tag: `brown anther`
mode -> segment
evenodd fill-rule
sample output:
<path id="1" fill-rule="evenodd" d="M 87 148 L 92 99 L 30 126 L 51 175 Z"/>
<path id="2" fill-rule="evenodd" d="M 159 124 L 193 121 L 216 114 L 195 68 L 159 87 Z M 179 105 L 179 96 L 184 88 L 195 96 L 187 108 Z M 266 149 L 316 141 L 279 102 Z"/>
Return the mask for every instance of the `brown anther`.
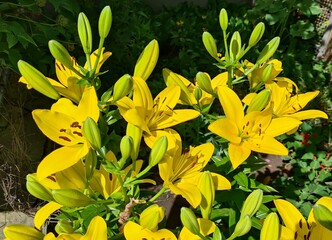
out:
<path id="1" fill-rule="evenodd" d="M 61 69 L 58 63 L 56 63 L 56 67 L 61 71 Z"/>
<path id="2" fill-rule="evenodd" d="M 81 137 L 83 136 L 81 132 L 73 131 L 73 134 L 75 134 Z"/>
<path id="3" fill-rule="evenodd" d="M 299 222 L 299 226 L 302 230 L 302 220 L 300 220 Z"/>
<path id="4" fill-rule="evenodd" d="M 64 71 L 66 70 L 65 66 L 61 63 L 61 66 Z"/>
<path id="5" fill-rule="evenodd" d="M 82 128 L 79 124 L 79 122 L 75 121 L 77 122 L 73 122 L 70 126 L 70 127 L 77 128 L 81 129 Z"/>
<path id="6" fill-rule="evenodd" d="M 298 239 L 297 238 L 297 231 L 296 231 L 294 236 L 294 240 Z"/>
<path id="7" fill-rule="evenodd" d="M 68 137 L 64 136 L 59 136 L 59 138 L 69 142 L 71 142 L 71 141 Z"/>
<path id="8" fill-rule="evenodd" d="M 60 132 L 66 132 L 66 129 L 60 129 Z"/>
<path id="9" fill-rule="evenodd" d="M 246 126 L 249 126 L 250 122 L 248 121 L 246 124 Z"/>

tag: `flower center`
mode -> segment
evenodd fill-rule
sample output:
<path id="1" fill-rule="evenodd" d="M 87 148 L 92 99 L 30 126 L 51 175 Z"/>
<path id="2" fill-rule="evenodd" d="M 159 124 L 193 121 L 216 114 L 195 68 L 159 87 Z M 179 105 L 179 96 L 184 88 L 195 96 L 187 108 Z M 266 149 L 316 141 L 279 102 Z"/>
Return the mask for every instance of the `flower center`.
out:
<path id="1" fill-rule="evenodd" d="M 311 233 L 310 228 L 311 228 L 308 222 L 303 223 L 302 220 L 300 220 L 298 225 L 298 229 L 295 233 L 294 236 L 294 240 L 309 240 L 310 238 Z"/>
<path id="2" fill-rule="evenodd" d="M 81 138 L 83 137 L 82 130 L 81 132 L 82 127 L 79 123 L 79 122 L 75 121 L 77 122 L 70 123 L 72 124 L 68 127 L 70 128 L 61 128 L 59 131 L 61 135 L 58 137 L 61 139 L 70 142 L 71 142 L 73 137 L 74 139 Z M 63 132 L 63 136 L 62 134 Z"/>

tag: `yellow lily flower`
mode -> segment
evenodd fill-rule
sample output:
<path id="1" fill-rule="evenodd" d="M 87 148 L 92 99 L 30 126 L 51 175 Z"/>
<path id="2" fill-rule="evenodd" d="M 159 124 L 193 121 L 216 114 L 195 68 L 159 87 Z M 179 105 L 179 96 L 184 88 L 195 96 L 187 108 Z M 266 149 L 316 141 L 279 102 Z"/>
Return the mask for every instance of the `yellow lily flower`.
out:
<path id="1" fill-rule="evenodd" d="M 202 197 L 198 185 L 199 180 L 203 172 L 201 172 L 211 158 L 214 151 L 214 146 L 210 143 L 206 143 L 195 147 L 191 147 L 182 154 L 181 142 L 176 149 L 170 149 L 165 155 L 158 165 L 160 177 L 164 180 L 164 187 L 169 188 L 174 194 L 181 195 L 195 208 L 201 203 Z M 224 190 L 232 188 L 230 182 L 224 177 L 215 173 L 211 173 L 214 185 L 216 190 Z"/>
<path id="2" fill-rule="evenodd" d="M 317 222 L 315 220 L 313 216 L 313 209 L 310 213 L 307 222 L 306 220 L 295 206 L 289 202 L 282 199 L 273 200 L 278 212 L 286 226 L 282 226 L 280 240 L 306 240 L 310 239 L 319 240 L 323 240 L 332 239 L 332 231 L 325 228 Z M 332 198 L 328 197 L 322 197 L 315 203 L 323 205 L 331 210 L 332 210 Z"/>
<path id="3" fill-rule="evenodd" d="M 200 229 L 200 233 L 205 237 L 211 234 L 215 231 L 216 227 L 215 223 L 207 219 L 203 218 L 199 218 L 197 219 Z M 197 235 L 193 234 L 188 228 L 184 227 L 183 227 L 180 233 L 178 240 L 189 240 L 187 239 L 194 240 L 201 240 L 201 238 Z"/>
<path id="4" fill-rule="evenodd" d="M 77 81 L 81 79 L 81 77 L 71 70 L 67 68 L 60 62 L 57 59 L 55 62 L 55 68 L 56 74 L 58 81 L 50 78 L 47 78 L 51 84 L 56 90 L 60 94 L 65 97 L 77 103 L 79 102 L 85 89 L 85 85 L 77 84 Z M 97 76 L 102 65 L 112 54 L 111 52 L 107 52 L 103 53 L 104 49 L 103 47 L 97 68 L 95 74 Z M 95 50 L 90 56 L 91 64 L 93 67 L 97 59 L 97 54 L 98 50 Z M 74 57 L 72 57 L 73 65 L 75 69 L 79 72 L 81 72 L 76 61 Z M 27 88 L 30 89 L 32 88 L 25 79 L 26 78 L 22 77 L 18 81 L 27 84 Z M 88 65 L 89 64 L 85 63 L 84 68 L 88 72 Z"/>
<path id="5" fill-rule="evenodd" d="M 198 117 L 200 113 L 194 110 L 185 109 L 173 110 L 180 97 L 181 88 L 175 85 L 173 85 L 168 87 L 161 92 L 153 99 L 150 91 L 145 81 L 138 77 L 133 77 L 134 81 L 134 93 L 133 100 L 125 96 L 116 103 L 123 118 L 129 123 L 141 129 L 145 141 L 148 141 L 148 138 L 152 137 L 154 138 L 159 131 L 163 132 L 164 130 L 180 123 L 185 122 Z"/>
<path id="6" fill-rule="evenodd" d="M 40 130 L 49 138 L 63 147 L 57 149 L 44 158 L 39 165 L 37 171 L 37 176 L 40 180 L 50 175 L 65 169 L 75 164 L 89 152 L 90 145 L 83 135 L 82 130 L 83 122 L 87 117 L 91 117 L 96 123 L 99 117 L 98 100 L 94 87 L 89 87 L 84 90 L 82 97 L 77 107 L 69 100 L 64 98 L 60 99 L 54 104 L 52 106 L 50 110 L 43 110 L 39 109 L 32 112 L 33 117 Z"/>
<path id="7" fill-rule="evenodd" d="M 234 169 L 236 168 L 249 157 L 251 151 L 254 151 L 268 154 L 283 155 L 287 155 L 289 150 L 274 138 L 300 125 L 300 121 L 296 119 L 283 117 L 282 118 L 272 119 L 272 114 L 271 109 L 267 109 L 261 112 L 254 111 L 244 115 L 243 107 L 240 99 L 234 91 L 227 87 L 222 86 L 218 88 L 218 96 L 226 117 L 217 120 L 209 125 L 208 129 L 212 132 L 230 141 L 228 151 L 230 160 Z"/>
<path id="8" fill-rule="evenodd" d="M 124 235 L 126 240 L 135 240 L 139 239 L 152 240 L 175 240 L 177 239 L 175 235 L 170 231 L 166 229 L 162 229 L 155 231 L 151 231 L 150 229 L 142 227 L 142 226 L 134 222 L 130 221 L 129 221 L 125 224 L 124 229 Z"/>

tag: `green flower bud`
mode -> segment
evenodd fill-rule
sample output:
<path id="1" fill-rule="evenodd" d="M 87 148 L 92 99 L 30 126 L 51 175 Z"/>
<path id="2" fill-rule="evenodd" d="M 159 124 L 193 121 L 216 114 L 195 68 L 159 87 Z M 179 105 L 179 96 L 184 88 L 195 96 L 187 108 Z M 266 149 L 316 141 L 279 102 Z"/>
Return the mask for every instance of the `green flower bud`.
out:
<path id="1" fill-rule="evenodd" d="M 75 230 L 72 225 L 72 223 L 68 222 L 70 221 L 64 219 L 60 219 L 57 223 L 55 227 L 55 230 L 57 234 L 60 234 L 65 233 L 70 234 L 74 232 Z"/>
<path id="2" fill-rule="evenodd" d="M 128 74 L 124 74 L 114 85 L 113 96 L 113 100 L 111 101 L 115 102 L 127 95 L 132 91 L 133 87 L 133 81 L 132 77 Z"/>
<path id="3" fill-rule="evenodd" d="M 251 217 L 257 212 L 262 202 L 263 196 L 263 192 L 261 189 L 257 189 L 250 193 L 249 195 L 246 199 L 244 203 L 242 208 L 241 213 L 240 219 L 243 218 L 248 215 Z"/>
<path id="4" fill-rule="evenodd" d="M 93 150 L 91 148 L 85 158 L 86 178 L 87 182 L 89 182 L 92 178 L 97 165 L 97 159 L 96 152 Z"/>
<path id="5" fill-rule="evenodd" d="M 130 136 L 132 138 L 133 142 L 133 146 L 131 154 L 131 158 L 134 162 L 137 158 L 139 153 L 141 140 L 142 136 L 142 130 L 138 127 L 132 124 L 128 123 L 127 126 L 126 131 L 126 135 Z"/>
<path id="6" fill-rule="evenodd" d="M 313 212 L 315 220 L 321 224 L 323 226 L 329 230 L 332 231 L 332 213 L 326 206 L 319 204 L 315 204 L 313 207 Z"/>
<path id="7" fill-rule="evenodd" d="M 74 189 L 54 189 L 56 190 L 52 190 L 52 194 L 55 201 L 60 204 L 64 206 L 71 207 L 84 207 L 88 205 L 94 201 L 88 197 L 78 190 Z"/>
<path id="8" fill-rule="evenodd" d="M 207 219 L 211 218 L 210 217 L 212 206 L 214 202 L 215 196 L 215 189 L 211 173 L 208 171 L 204 171 L 201 176 L 198 183 L 198 187 L 200 191 L 202 194 L 202 200 L 200 204 L 200 208 L 203 218 Z"/>
<path id="9" fill-rule="evenodd" d="M 262 73 L 262 80 L 260 80 L 264 83 L 268 81 L 266 80 L 269 80 L 273 69 L 273 65 L 272 64 L 268 64 L 264 69 Z"/>
<path id="10" fill-rule="evenodd" d="M 264 89 L 255 96 L 250 103 L 247 109 L 247 113 L 249 113 L 253 111 L 260 111 L 264 109 L 267 105 L 269 103 L 271 94 L 271 90 L 269 89 Z"/>
<path id="11" fill-rule="evenodd" d="M 184 226 L 185 227 L 191 232 L 196 235 L 199 235 L 200 233 L 200 228 L 196 217 L 192 210 L 188 208 L 182 206 L 180 216 L 181 221 Z"/>
<path id="12" fill-rule="evenodd" d="M 22 60 L 18 60 L 18 68 L 23 77 L 29 85 L 30 85 L 37 91 L 48 97 L 56 100 L 60 98 L 62 98 L 48 80 L 42 73 L 32 66 L 26 62 Z"/>
<path id="13" fill-rule="evenodd" d="M 264 221 L 261 231 L 260 236 L 260 240 L 279 240 L 279 230 L 280 228 L 279 219 L 276 213 L 270 213 L 266 218 Z"/>
<path id="14" fill-rule="evenodd" d="M 202 36 L 202 40 L 205 47 L 209 54 L 214 58 L 218 58 L 218 55 L 217 48 L 215 40 L 212 35 L 208 32 L 203 32 Z"/>
<path id="15" fill-rule="evenodd" d="M 194 89 L 193 95 L 194 93 L 195 98 L 197 101 L 198 103 L 201 98 L 202 96 L 202 91 L 200 87 L 196 86 Z"/>
<path id="16" fill-rule="evenodd" d="M 219 22 L 222 30 L 225 31 L 227 30 L 228 24 L 228 17 L 227 12 L 224 8 L 222 9 L 221 10 L 219 16 Z"/>
<path id="17" fill-rule="evenodd" d="M 65 47 L 60 43 L 55 40 L 50 40 L 48 43 L 49 49 L 53 57 L 60 62 L 66 67 L 70 69 L 73 69 L 73 62 L 71 57 L 69 53 Z"/>
<path id="18" fill-rule="evenodd" d="M 84 13 L 82 12 L 81 12 L 78 17 L 78 32 L 81 43 L 85 54 L 90 54 L 92 50 L 92 36 L 91 27 L 88 19 Z"/>
<path id="19" fill-rule="evenodd" d="M 83 124 L 83 127 L 82 132 L 84 136 L 95 150 L 99 150 L 101 147 L 101 141 L 100 132 L 99 128 L 97 124 L 91 117 L 87 117 Z"/>
<path id="20" fill-rule="evenodd" d="M 255 46 L 260 40 L 261 39 L 263 35 L 265 30 L 265 26 L 263 22 L 259 22 L 261 23 L 258 23 L 251 34 L 249 41 L 249 42 L 248 46 L 251 47 Z"/>
<path id="21" fill-rule="evenodd" d="M 279 45 L 280 41 L 280 37 L 275 37 L 266 45 L 260 54 L 256 62 L 256 64 L 260 65 L 261 64 L 268 60 L 270 58 L 271 58 L 277 49 Z"/>
<path id="22" fill-rule="evenodd" d="M 155 141 L 152 147 L 149 158 L 149 166 L 153 167 L 154 166 L 160 162 L 163 158 L 167 150 L 168 146 L 168 141 L 166 136 L 161 136 Z"/>
<path id="23" fill-rule="evenodd" d="M 146 228 L 152 231 L 156 231 L 158 229 L 158 225 L 163 219 L 165 214 L 164 213 L 164 208 L 161 207 L 156 204 L 153 204 L 144 210 L 140 215 L 140 225 L 144 228 Z"/>
<path id="24" fill-rule="evenodd" d="M 140 77 L 144 80 L 147 80 L 148 78 L 151 74 L 155 67 L 158 60 L 159 54 L 159 46 L 157 40 L 153 40 L 144 48 L 143 52 L 140 55 L 136 63 L 134 71 L 134 76 Z"/>
<path id="25" fill-rule="evenodd" d="M 112 23 L 112 14 L 110 6 L 105 6 L 101 12 L 99 19 L 98 26 L 99 34 L 100 38 L 105 39 L 108 35 L 109 34 Z"/>
<path id="26" fill-rule="evenodd" d="M 4 239 L 13 240 L 43 240 L 44 238 L 44 234 L 37 230 L 35 228 L 20 224 L 11 224 L 13 225 L 6 226 L 3 231 L 4 234 L 6 238 Z"/>
<path id="27" fill-rule="evenodd" d="M 242 44 L 241 39 L 240 33 L 237 31 L 235 31 L 232 36 L 230 43 L 230 56 L 232 60 L 235 60 L 240 55 L 241 51 Z"/>
<path id="28" fill-rule="evenodd" d="M 196 75 L 196 80 L 200 88 L 206 92 L 210 94 L 213 94 L 214 92 L 211 83 L 211 79 L 209 75 L 207 73 L 203 72 L 198 72 Z"/>
<path id="29" fill-rule="evenodd" d="M 127 160 L 131 155 L 132 150 L 133 146 L 133 141 L 131 137 L 126 135 L 127 136 L 124 136 L 121 140 L 120 144 L 120 148 L 121 154 L 123 159 Z"/>
<path id="30" fill-rule="evenodd" d="M 248 233 L 250 231 L 252 224 L 251 217 L 248 215 L 243 216 L 245 217 L 240 218 L 239 222 L 236 225 L 234 231 L 232 235 L 233 236 L 232 240 L 235 237 L 239 237 L 244 235 Z"/>
<path id="31" fill-rule="evenodd" d="M 52 194 L 50 189 L 42 185 L 38 180 L 35 174 L 28 174 L 26 177 L 27 181 L 26 182 L 26 187 L 29 193 L 35 197 L 42 200 L 50 202 L 54 200 L 53 199 Z"/>

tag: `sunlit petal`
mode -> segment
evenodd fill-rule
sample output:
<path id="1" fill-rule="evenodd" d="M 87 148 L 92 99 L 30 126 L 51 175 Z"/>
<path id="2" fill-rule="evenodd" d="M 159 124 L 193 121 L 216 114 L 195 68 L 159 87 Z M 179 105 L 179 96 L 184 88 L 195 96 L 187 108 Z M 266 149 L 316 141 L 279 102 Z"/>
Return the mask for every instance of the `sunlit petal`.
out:
<path id="1" fill-rule="evenodd" d="M 224 138 L 233 143 L 237 144 L 241 142 L 241 137 L 239 137 L 239 132 L 238 128 L 235 123 L 231 120 L 225 118 L 223 119 L 219 119 L 209 125 L 208 128 L 210 131 Z"/>
<path id="2" fill-rule="evenodd" d="M 248 158 L 251 152 L 251 150 L 243 145 L 244 144 L 236 144 L 230 143 L 229 146 L 228 151 L 231 163 L 232 163 L 233 169 L 235 169 Z"/>
<path id="3" fill-rule="evenodd" d="M 297 112 L 289 115 L 289 117 L 295 118 L 299 120 L 304 120 L 308 119 L 319 118 L 328 119 L 328 115 L 324 112 L 319 110 L 305 110 L 303 111 Z"/>
<path id="4" fill-rule="evenodd" d="M 147 109 L 147 111 L 152 110 L 153 106 L 153 101 L 151 93 L 147 84 L 142 78 L 133 76 L 134 84 L 134 91 L 133 100 L 135 104 L 135 106 L 143 108 L 143 109 Z"/>
<path id="5" fill-rule="evenodd" d="M 287 132 L 299 126 L 302 122 L 294 118 L 293 119 L 288 117 L 279 117 L 281 118 L 276 118 L 272 119 L 271 123 L 265 131 L 265 134 L 273 137 L 278 136 Z"/>
<path id="6" fill-rule="evenodd" d="M 245 142 L 244 145 L 254 151 L 267 154 L 271 154 L 284 156 L 288 155 L 288 149 L 282 144 L 272 137 L 267 135 L 266 135 L 261 139 L 250 139 L 250 141 Z"/>
<path id="7" fill-rule="evenodd" d="M 192 206 L 195 208 L 198 207 L 201 202 L 202 196 L 201 198 L 201 194 L 197 186 L 194 185 L 187 182 L 177 182 L 179 183 L 171 184 L 168 186 L 173 193 L 177 195 L 180 195 L 186 199 L 190 204 Z"/>
<path id="8" fill-rule="evenodd" d="M 49 202 L 38 210 L 35 215 L 34 218 L 34 226 L 39 230 L 40 230 L 45 221 L 49 218 L 51 214 L 62 207 L 62 205 L 61 205 L 56 202 Z"/>
<path id="9" fill-rule="evenodd" d="M 216 173 L 211 173 L 213 182 L 215 187 L 215 190 L 226 190 L 231 189 L 231 184 L 228 179 L 221 175 Z"/>
<path id="10" fill-rule="evenodd" d="M 107 240 L 107 226 L 105 220 L 99 216 L 95 216 L 91 221 L 89 225 L 86 234 L 79 240 L 90 240 L 94 239 L 103 240 Z"/>

